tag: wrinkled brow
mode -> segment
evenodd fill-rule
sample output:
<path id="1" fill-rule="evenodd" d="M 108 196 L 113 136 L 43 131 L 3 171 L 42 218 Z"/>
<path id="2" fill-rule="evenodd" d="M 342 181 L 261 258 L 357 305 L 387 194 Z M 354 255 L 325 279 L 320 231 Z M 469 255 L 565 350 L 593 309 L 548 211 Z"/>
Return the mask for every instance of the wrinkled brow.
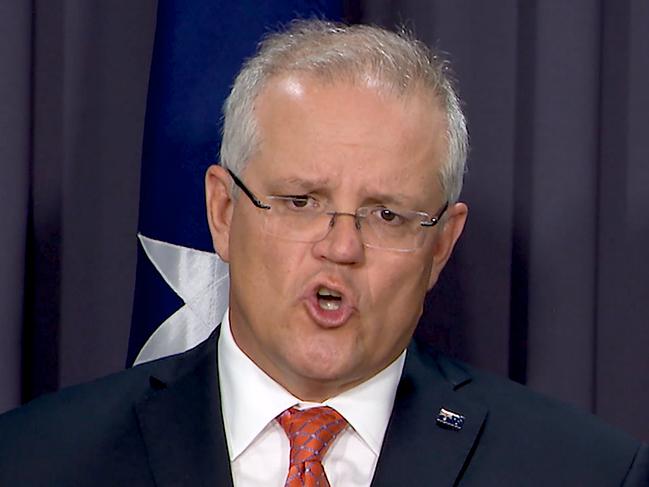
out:
<path id="1" fill-rule="evenodd" d="M 292 176 L 294 177 L 287 177 L 275 179 L 273 182 L 273 186 L 285 186 L 298 189 L 305 192 L 310 192 L 310 191 L 326 189 L 330 183 L 330 179 L 327 177 L 318 177 L 310 178 L 298 177 Z"/>
<path id="2" fill-rule="evenodd" d="M 365 205 L 382 204 L 388 206 L 397 206 L 403 209 L 416 209 L 417 204 L 414 200 L 412 195 L 397 191 L 393 193 L 388 192 L 374 188 L 363 190 L 359 196 L 363 199 Z M 330 188 L 331 180 L 328 176 L 311 178 L 307 177 L 289 176 L 291 177 L 281 177 L 273 181 L 273 186 L 278 187 L 286 187 L 296 192 L 303 193 L 315 192 L 320 191 L 324 192 L 333 189 Z"/>
<path id="3" fill-rule="evenodd" d="M 404 209 L 413 209 L 416 204 L 413 198 L 414 195 L 406 194 L 398 191 L 391 193 L 376 189 L 369 189 L 364 192 L 364 198 L 368 203 L 375 204 L 382 204 L 390 206 L 391 205 L 400 207 Z"/>

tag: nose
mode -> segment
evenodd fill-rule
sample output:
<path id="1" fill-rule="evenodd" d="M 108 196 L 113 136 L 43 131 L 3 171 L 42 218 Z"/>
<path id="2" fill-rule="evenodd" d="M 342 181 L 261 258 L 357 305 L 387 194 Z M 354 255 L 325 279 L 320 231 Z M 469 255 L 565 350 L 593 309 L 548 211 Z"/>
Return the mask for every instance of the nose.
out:
<path id="1" fill-rule="evenodd" d="M 349 265 L 358 263 L 362 261 L 364 257 L 364 247 L 360 230 L 360 223 L 355 214 L 338 212 L 332 214 L 327 235 L 321 240 L 315 243 L 313 249 L 316 257 L 336 263 Z"/>

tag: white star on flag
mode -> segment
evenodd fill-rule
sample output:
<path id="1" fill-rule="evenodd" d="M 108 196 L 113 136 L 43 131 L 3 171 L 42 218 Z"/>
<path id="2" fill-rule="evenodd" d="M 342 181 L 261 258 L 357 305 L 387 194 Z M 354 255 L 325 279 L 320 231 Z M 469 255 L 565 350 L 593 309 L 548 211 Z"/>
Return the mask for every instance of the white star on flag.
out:
<path id="1" fill-rule="evenodd" d="M 194 347 L 206 339 L 219 324 L 228 305 L 229 281 L 229 266 L 214 253 L 202 251 L 148 238 L 141 234 L 137 235 L 147 256 L 164 280 L 183 301 L 184 305 L 162 323 L 149 338 L 140 351 L 133 364 L 136 365 L 167 356 L 183 352 Z"/>

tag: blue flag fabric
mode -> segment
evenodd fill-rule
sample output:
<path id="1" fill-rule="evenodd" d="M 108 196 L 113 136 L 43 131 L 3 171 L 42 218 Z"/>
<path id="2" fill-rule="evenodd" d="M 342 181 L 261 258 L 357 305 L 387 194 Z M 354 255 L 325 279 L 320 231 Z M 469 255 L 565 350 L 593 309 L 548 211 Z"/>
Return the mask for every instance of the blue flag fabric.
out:
<path id="1" fill-rule="evenodd" d="M 151 69 L 143 147 L 139 223 L 140 240 L 133 311 L 127 362 L 131 366 L 145 344 L 159 327 L 190 300 L 198 302 L 197 293 L 205 294 L 208 284 L 199 290 L 196 283 L 190 292 L 185 284 L 195 276 L 187 270 L 177 271 L 167 258 L 166 267 L 155 262 L 154 254 L 166 258 L 173 253 L 177 262 L 194 259 L 192 268 L 213 271 L 220 265 L 208 259 L 212 248 L 205 215 L 204 190 L 204 172 L 209 165 L 219 161 L 221 108 L 236 74 L 245 58 L 253 54 L 261 37 L 292 19 L 315 17 L 339 21 L 350 3 L 342 0 L 191 0 L 160 0 L 158 8 L 155 41 Z M 199 304 L 191 312 L 200 314 L 203 305 Z M 203 320 L 214 320 L 211 316 L 203 316 Z M 200 251 L 189 255 L 187 249 Z"/>

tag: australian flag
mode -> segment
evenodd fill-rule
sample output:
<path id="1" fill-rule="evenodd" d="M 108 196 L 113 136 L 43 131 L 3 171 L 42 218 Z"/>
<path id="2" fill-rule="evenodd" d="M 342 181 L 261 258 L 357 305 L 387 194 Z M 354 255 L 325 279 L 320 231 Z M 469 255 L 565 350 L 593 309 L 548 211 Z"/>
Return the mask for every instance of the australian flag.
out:
<path id="1" fill-rule="evenodd" d="M 128 366 L 186 350 L 206 339 L 220 321 L 227 305 L 229 282 L 227 265 L 220 260 L 213 251 L 205 214 L 204 175 L 208 166 L 219 161 L 221 108 L 243 60 L 253 54 L 257 44 L 266 32 L 276 30 L 294 18 L 347 19 L 354 9 L 353 2 L 341 0 L 159 0 L 157 24 L 149 85 L 142 162 L 136 285 L 128 354 Z"/>

